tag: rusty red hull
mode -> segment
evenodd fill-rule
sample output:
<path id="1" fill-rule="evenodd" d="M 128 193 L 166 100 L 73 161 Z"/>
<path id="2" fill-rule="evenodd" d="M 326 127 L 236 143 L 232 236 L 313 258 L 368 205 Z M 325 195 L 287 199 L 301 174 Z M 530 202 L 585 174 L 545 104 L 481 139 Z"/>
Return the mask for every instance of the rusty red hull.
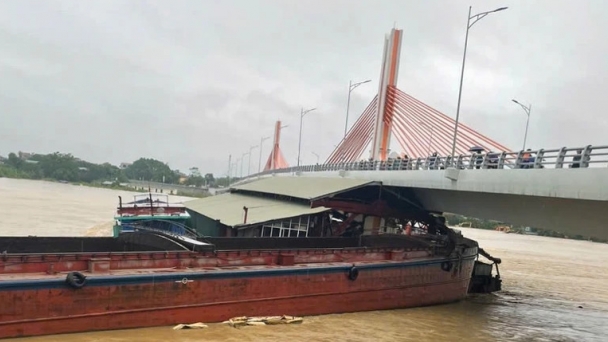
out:
<path id="1" fill-rule="evenodd" d="M 250 251 L 242 255 L 218 253 L 214 256 L 186 255 L 182 253 L 165 254 L 165 258 L 140 253 L 138 259 L 129 260 L 121 254 L 105 258 L 79 255 L 80 260 L 42 260 L 35 257 L 20 263 L 26 270 L 4 260 L 4 272 L 0 281 L 0 338 L 167 325 L 194 322 L 219 322 L 234 316 L 255 315 L 310 315 L 414 307 L 445 303 L 465 298 L 478 248 L 467 248 L 461 258 L 450 261 L 456 266 L 445 271 L 446 258 L 426 256 L 422 252 L 386 251 L 313 251 L 288 255 Z M 78 290 L 65 284 L 65 273 L 45 274 L 36 273 L 46 268 L 47 273 L 60 272 L 83 267 L 83 262 L 88 264 L 87 284 Z M 353 280 L 348 274 L 354 264 L 359 275 Z M 135 263 L 143 267 L 137 270 L 132 268 Z M 48 271 L 52 262 L 54 270 Z"/>

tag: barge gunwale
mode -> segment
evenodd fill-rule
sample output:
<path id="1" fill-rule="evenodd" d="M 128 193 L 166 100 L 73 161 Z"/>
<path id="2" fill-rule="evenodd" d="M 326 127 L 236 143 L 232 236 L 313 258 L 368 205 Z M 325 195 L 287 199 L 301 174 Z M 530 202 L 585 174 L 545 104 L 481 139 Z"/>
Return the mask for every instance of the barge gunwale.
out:
<path id="1" fill-rule="evenodd" d="M 241 266 L 238 270 L 217 268 L 212 270 L 196 269 L 189 271 L 171 272 L 167 270 L 156 271 L 152 270 L 145 273 L 126 273 L 129 271 L 117 272 L 115 274 L 93 275 L 87 277 L 87 286 L 130 285 L 152 283 L 175 282 L 185 279 L 194 280 L 247 278 L 281 276 L 313 275 L 348 271 L 353 265 L 362 270 L 377 270 L 438 265 L 446 261 L 458 262 L 459 258 L 431 258 L 424 260 L 396 261 L 378 261 L 358 262 L 299 264 L 295 266 Z M 65 288 L 65 274 L 68 272 L 54 275 L 40 274 L 14 274 L 9 278 L 0 277 L 0 291 L 19 289 Z M 462 257 L 462 261 L 475 260 L 476 254 Z M 19 277 L 23 278 L 14 280 Z"/>

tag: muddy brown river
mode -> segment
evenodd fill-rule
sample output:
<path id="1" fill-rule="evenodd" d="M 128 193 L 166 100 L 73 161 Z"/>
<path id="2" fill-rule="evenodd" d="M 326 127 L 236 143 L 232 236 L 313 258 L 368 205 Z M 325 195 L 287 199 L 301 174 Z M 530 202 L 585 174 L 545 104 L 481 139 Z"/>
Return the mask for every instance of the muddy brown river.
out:
<path id="1" fill-rule="evenodd" d="M 608 341 L 608 244 L 504 233 L 473 229 L 461 229 L 465 236 L 477 240 L 484 249 L 504 261 L 500 267 L 504 290 L 498 294 L 473 296 L 459 303 L 422 308 L 308 317 L 299 325 L 251 326 L 237 329 L 219 324 L 210 324 L 208 329 L 175 331 L 168 327 L 98 332 L 16 339 L 5 341 L 126 342 L 263 341 L 299 342 L 326 341 L 407 341 L 430 342 L 453 341 Z M 0 178 L 0 235 L 44 235 L 48 236 L 93 235 L 111 235 L 112 218 L 119 194 L 128 199 L 132 193 L 45 182 Z"/>

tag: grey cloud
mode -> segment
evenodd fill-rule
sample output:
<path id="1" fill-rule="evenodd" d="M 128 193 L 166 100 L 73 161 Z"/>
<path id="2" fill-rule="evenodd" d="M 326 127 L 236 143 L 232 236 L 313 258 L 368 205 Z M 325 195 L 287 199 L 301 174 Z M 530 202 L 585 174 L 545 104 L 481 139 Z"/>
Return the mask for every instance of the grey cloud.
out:
<path id="1" fill-rule="evenodd" d="M 264 136 L 270 136 L 277 118 L 290 126 L 283 131 L 283 151 L 290 163 L 296 163 L 300 107 L 319 107 L 304 118 L 302 150 L 303 163 L 316 162 L 314 152 L 326 157 L 343 136 L 348 80 L 374 80 L 352 92 L 350 125 L 377 92 L 383 38 L 395 22 L 404 32 L 398 88 L 452 117 L 455 113 L 468 2 L 431 0 L 406 2 L 387 0 L 370 1 L 324 0 L 298 1 L 112 1 L 18 1 L 0 2 L 0 155 L 16 149 L 43 152 L 68 151 L 95 161 L 122 162 L 145 156 L 161 159 L 182 170 L 195 165 L 206 171 L 226 173 L 228 154 L 239 157 Z M 512 148 L 521 148 L 526 115 L 510 101 L 512 97 L 533 105 L 529 141 L 531 147 L 559 147 L 566 145 L 605 144 L 603 136 L 608 127 L 604 113 L 608 100 L 603 94 L 608 71 L 605 61 L 608 46 L 602 34 L 608 30 L 606 19 L 608 5 L 600 1 L 471 1 L 474 13 L 507 5 L 510 10 L 488 16 L 471 28 L 461 111 L 462 122 Z M 258 165 L 254 154 L 252 168 Z"/>

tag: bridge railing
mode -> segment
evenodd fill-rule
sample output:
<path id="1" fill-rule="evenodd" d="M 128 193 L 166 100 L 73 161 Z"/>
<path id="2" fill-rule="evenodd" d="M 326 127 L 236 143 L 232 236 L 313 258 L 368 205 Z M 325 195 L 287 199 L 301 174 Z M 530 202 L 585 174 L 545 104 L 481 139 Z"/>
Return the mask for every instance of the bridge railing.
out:
<path id="1" fill-rule="evenodd" d="M 445 157 L 439 156 L 430 156 L 425 158 L 391 159 L 384 161 L 365 160 L 354 162 L 308 165 L 270 170 L 250 175 L 246 178 L 257 177 L 270 174 L 283 173 L 317 172 L 330 171 L 395 171 L 418 170 L 442 170 L 448 167 L 454 167 L 460 169 L 531 169 L 552 168 L 556 169 L 576 167 L 580 168 L 599 167 L 608 167 L 608 146 L 593 146 L 589 145 L 584 147 L 551 149 L 543 149 L 531 151 L 480 153 L 456 156 L 453 161 L 450 156 Z"/>

